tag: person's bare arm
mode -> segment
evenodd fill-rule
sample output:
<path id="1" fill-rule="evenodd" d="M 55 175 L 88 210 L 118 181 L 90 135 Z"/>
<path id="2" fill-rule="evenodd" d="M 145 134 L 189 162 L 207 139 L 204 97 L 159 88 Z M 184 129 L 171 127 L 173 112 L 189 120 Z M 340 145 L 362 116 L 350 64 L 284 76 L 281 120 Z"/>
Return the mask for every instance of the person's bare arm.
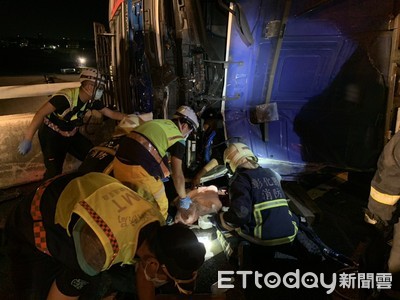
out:
<path id="1" fill-rule="evenodd" d="M 155 298 L 155 293 L 154 284 L 150 281 L 146 280 L 142 264 L 139 263 L 139 265 L 136 271 L 136 283 L 138 299 L 141 300 L 154 300 Z"/>
<path id="2" fill-rule="evenodd" d="M 111 119 L 121 121 L 124 117 L 128 116 L 127 115 L 118 111 L 115 111 L 110 109 L 106 107 L 102 108 L 104 109 L 98 110 L 102 113 L 101 114 Z"/>
<path id="3" fill-rule="evenodd" d="M 55 281 L 54 281 L 49 291 L 47 298 L 47 300 L 75 300 L 79 299 L 79 296 L 67 296 L 63 294 L 62 293 L 58 288 Z"/>
<path id="4" fill-rule="evenodd" d="M 214 168 L 218 165 L 218 161 L 215 159 L 211 159 L 195 176 L 192 181 L 192 188 L 193 188 L 197 187 L 200 183 L 201 178 L 208 172 Z"/>
<path id="5" fill-rule="evenodd" d="M 45 116 L 55 111 L 55 107 L 49 102 L 46 102 L 36 113 L 33 118 L 28 128 L 25 133 L 25 137 L 23 137 L 27 140 L 32 141 L 34 135 L 42 123 Z"/>
<path id="6" fill-rule="evenodd" d="M 182 160 L 176 157 L 172 156 L 171 159 L 171 164 L 172 174 L 171 174 L 173 181 L 175 189 L 179 197 L 182 199 L 186 197 L 185 180 L 185 178 L 182 169 Z"/>

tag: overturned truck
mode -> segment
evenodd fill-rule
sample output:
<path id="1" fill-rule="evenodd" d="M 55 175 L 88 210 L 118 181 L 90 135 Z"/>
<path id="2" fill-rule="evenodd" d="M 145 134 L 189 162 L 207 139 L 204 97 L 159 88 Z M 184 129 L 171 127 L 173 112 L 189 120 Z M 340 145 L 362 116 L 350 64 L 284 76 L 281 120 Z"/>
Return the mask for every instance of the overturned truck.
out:
<path id="1" fill-rule="evenodd" d="M 142 113 L 153 112 L 155 118 L 168 118 L 178 105 L 187 104 L 200 112 L 207 107 L 214 107 L 222 112 L 226 140 L 243 142 L 250 145 L 262 164 L 272 166 L 287 179 L 309 171 L 319 170 L 328 167 L 357 172 L 372 171 L 383 146 L 399 128 L 397 117 L 399 102 L 398 78 L 399 30 L 399 1 L 344 1 L 340 0 L 322 1 L 303 0 L 217 1 L 156 1 L 152 0 L 134 1 L 111 0 L 109 11 L 109 24 L 94 24 L 98 68 L 108 76 L 110 91 L 107 101 L 127 113 Z M 191 137 L 192 141 L 188 145 L 190 155 L 197 137 Z M 192 162 L 189 156 L 187 164 Z"/>

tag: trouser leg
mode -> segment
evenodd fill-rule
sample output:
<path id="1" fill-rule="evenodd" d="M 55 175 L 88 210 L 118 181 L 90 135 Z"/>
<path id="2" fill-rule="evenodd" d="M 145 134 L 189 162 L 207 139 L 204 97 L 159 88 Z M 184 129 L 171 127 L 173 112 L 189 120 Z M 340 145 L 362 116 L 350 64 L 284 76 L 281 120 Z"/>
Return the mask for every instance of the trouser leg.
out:
<path id="1" fill-rule="evenodd" d="M 49 128 L 45 125 L 42 125 L 38 131 L 38 135 L 41 147 L 45 165 L 46 169 L 44 176 L 45 180 L 53 177 L 62 173 L 63 166 L 67 151 L 67 138 L 63 137 Z"/>
<path id="2" fill-rule="evenodd" d="M 394 225 L 393 236 L 393 240 L 389 258 L 388 263 L 388 271 L 392 273 L 396 273 L 400 272 L 400 222 L 398 222 Z"/>
<path id="3" fill-rule="evenodd" d="M 51 285 L 54 279 L 60 270 L 60 267 L 52 258 L 45 254 L 41 253 L 29 243 L 13 237 L 16 235 L 9 234 L 7 241 L 6 250 L 9 267 L 9 282 L 10 294 L 13 295 L 10 299 L 42 300 L 46 298 Z"/>
<path id="4" fill-rule="evenodd" d="M 68 138 L 70 139 L 68 147 L 68 153 L 69 153 L 76 158 L 81 161 L 83 161 L 89 152 L 93 147 L 93 145 L 91 141 L 87 138 L 78 132 L 74 135 L 75 136 Z"/>

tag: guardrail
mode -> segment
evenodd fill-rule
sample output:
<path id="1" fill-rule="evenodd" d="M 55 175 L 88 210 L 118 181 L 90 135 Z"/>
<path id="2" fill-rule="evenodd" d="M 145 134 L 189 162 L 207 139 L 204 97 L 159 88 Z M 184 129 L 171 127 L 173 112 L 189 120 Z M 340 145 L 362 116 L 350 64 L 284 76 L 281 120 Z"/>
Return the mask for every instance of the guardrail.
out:
<path id="1" fill-rule="evenodd" d="M 21 98 L 43 96 L 50 95 L 62 89 L 69 88 L 77 87 L 81 84 L 78 82 L 67 82 L 63 83 L 40 84 L 30 85 L 24 85 L 4 86 L 0 86 L 0 99 L 6 99 Z"/>

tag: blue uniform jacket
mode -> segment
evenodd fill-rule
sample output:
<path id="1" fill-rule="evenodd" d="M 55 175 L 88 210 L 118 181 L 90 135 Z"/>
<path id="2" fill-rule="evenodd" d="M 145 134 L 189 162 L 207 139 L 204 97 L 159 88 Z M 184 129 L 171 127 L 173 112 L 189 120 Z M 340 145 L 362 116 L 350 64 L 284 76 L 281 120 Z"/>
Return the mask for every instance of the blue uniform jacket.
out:
<path id="1" fill-rule="evenodd" d="M 238 167 L 234 175 L 230 180 L 229 185 L 229 196 L 231 200 L 231 205 L 229 209 L 223 216 L 224 220 L 236 227 L 240 227 L 239 234 L 245 238 L 250 237 L 251 241 L 264 245 L 278 245 L 292 242 L 296 236 L 298 224 L 298 218 L 290 211 L 285 194 L 280 183 L 280 178 L 278 174 L 270 169 L 266 168 L 246 169 Z"/>

